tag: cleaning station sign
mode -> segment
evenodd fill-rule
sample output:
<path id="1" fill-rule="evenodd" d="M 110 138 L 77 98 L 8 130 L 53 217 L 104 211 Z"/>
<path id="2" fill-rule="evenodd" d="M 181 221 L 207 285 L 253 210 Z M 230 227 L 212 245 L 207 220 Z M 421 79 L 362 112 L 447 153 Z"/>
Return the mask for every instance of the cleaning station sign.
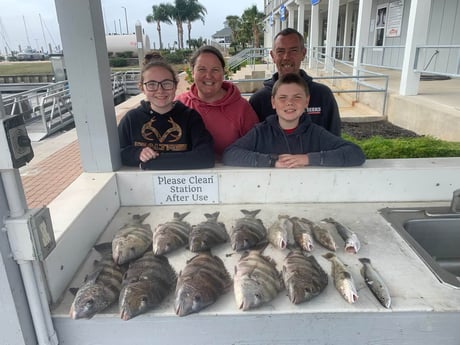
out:
<path id="1" fill-rule="evenodd" d="M 218 203 L 218 178 L 217 174 L 161 174 L 153 176 L 155 201 L 156 204 L 161 205 L 190 204 L 209 204 Z"/>

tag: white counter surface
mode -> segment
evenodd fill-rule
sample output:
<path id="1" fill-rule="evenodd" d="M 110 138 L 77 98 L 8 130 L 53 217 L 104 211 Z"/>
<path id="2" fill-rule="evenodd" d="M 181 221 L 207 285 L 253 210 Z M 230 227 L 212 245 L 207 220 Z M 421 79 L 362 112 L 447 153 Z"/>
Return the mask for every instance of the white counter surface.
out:
<path id="1" fill-rule="evenodd" d="M 117 230 L 130 219 L 132 214 L 150 212 L 150 216 L 145 220 L 153 227 L 172 218 L 173 212 L 191 212 L 185 219 L 193 225 L 204 220 L 204 213 L 220 212 L 219 219 L 230 229 L 236 219 L 242 216 L 241 209 L 261 209 L 259 216 L 267 227 L 274 222 L 279 214 L 285 214 L 307 218 L 313 221 L 318 221 L 326 217 L 332 217 L 347 226 L 359 236 L 362 245 L 360 251 L 355 255 L 343 252 L 343 240 L 337 234 L 333 234 L 339 247 L 336 253 L 339 258 L 349 266 L 358 289 L 359 300 L 354 304 L 347 303 L 336 290 L 331 277 L 331 263 L 321 256 L 328 251 L 317 243 L 312 253 L 329 276 L 329 284 L 323 293 L 312 300 L 299 305 L 293 305 L 289 300 L 285 291 L 281 292 L 275 300 L 260 308 L 244 312 L 239 310 L 235 303 L 232 290 L 224 295 L 215 303 L 197 314 L 193 314 L 180 318 L 174 314 L 172 293 L 160 307 L 150 312 L 123 323 L 124 325 L 142 322 L 161 322 L 172 319 L 179 324 L 185 319 L 200 320 L 222 316 L 228 316 L 235 320 L 242 316 L 274 318 L 278 315 L 282 318 L 306 317 L 322 318 L 332 314 L 342 315 L 347 314 L 364 316 L 381 314 L 394 315 L 396 320 L 407 313 L 414 314 L 432 312 L 460 312 L 460 290 L 442 284 L 399 235 L 377 211 L 384 207 L 395 207 L 424 206 L 419 204 L 351 203 L 315 203 L 317 204 L 211 205 L 199 205 L 148 207 L 121 207 L 116 215 L 97 242 L 110 241 Z M 392 297 L 392 307 L 388 310 L 382 307 L 366 286 L 360 274 L 361 263 L 357 259 L 361 257 L 370 258 L 374 266 L 380 273 L 386 282 Z M 229 242 L 216 248 L 213 253 L 222 258 L 229 272 L 233 275 L 234 266 L 241 254 L 233 253 Z M 167 255 L 174 268 L 179 272 L 187 260 L 196 254 L 184 248 Z M 91 271 L 91 264 L 98 255 L 93 250 L 71 285 L 79 287 L 86 273 Z M 73 296 L 67 293 L 63 301 L 53 312 L 53 318 L 68 318 L 68 313 Z M 278 269 L 282 268 L 282 261 L 288 250 L 281 250 L 268 246 L 264 253 L 276 260 Z M 106 311 L 94 317 L 93 320 L 119 320 L 117 306 L 115 305 Z M 89 321 L 71 320 L 73 326 L 79 326 Z"/>

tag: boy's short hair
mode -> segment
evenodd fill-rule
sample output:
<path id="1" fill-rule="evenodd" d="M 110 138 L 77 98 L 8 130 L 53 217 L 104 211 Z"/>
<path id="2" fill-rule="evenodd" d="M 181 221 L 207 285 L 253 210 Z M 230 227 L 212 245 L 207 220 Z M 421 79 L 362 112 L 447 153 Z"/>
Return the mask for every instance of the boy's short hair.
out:
<path id="1" fill-rule="evenodd" d="M 272 96 L 275 96 L 280 86 L 280 85 L 287 84 L 296 84 L 300 86 L 304 89 L 306 97 L 310 95 L 309 88 L 307 83 L 299 74 L 295 73 L 287 73 L 287 74 L 280 76 L 278 80 L 275 83 L 272 89 Z"/>

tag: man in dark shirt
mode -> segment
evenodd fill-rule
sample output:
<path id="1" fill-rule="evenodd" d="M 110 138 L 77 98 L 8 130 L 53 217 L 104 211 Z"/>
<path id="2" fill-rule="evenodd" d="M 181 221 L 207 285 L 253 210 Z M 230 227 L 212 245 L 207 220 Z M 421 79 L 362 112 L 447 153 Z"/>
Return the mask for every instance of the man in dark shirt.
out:
<path id="1" fill-rule="evenodd" d="M 278 33 L 275 37 L 273 47 L 270 54 L 278 70 L 272 77 L 264 82 L 264 86 L 253 94 L 250 98 L 249 102 L 256 112 L 261 122 L 268 116 L 275 113 L 271 105 L 271 94 L 274 83 L 278 80 L 280 75 L 284 75 L 288 73 L 298 73 L 308 84 L 310 91 L 310 100 L 307 109 L 307 113 L 311 118 L 314 123 L 321 126 L 337 136 L 341 135 L 341 122 L 337 103 L 329 87 L 323 84 L 315 82 L 300 66 L 306 55 L 306 49 L 304 45 L 304 38 L 299 32 L 291 28 L 287 28 Z"/>

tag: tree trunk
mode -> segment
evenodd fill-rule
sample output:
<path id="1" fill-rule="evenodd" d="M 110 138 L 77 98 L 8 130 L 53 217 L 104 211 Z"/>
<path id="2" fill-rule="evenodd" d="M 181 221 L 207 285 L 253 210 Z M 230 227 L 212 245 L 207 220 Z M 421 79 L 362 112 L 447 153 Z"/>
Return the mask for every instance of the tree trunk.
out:
<path id="1" fill-rule="evenodd" d="M 163 46 L 161 34 L 161 27 L 160 22 L 157 22 L 157 28 L 159 39 L 159 45 L 161 51 L 163 48 Z"/>

